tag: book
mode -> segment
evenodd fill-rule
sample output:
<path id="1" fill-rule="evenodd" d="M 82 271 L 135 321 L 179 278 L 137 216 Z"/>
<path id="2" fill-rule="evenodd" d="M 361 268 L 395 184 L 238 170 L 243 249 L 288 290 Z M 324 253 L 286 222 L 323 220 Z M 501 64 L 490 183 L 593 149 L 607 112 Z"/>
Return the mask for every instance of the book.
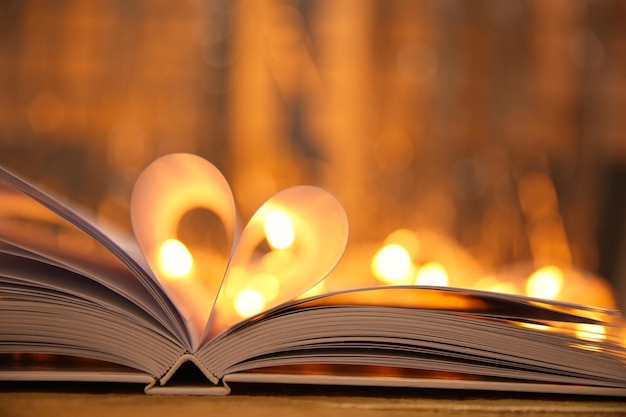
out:
<path id="1" fill-rule="evenodd" d="M 233 383 L 312 384 L 485 390 L 626 396 L 626 327 L 619 311 L 521 296 L 458 288 L 425 286 L 377 286 L 306 296 L 306 292 L 327 276 L 340 260 L 348 240 L 347 214 L 336 198 L 321 188 L 306 185 L 289 188 L 272 196 L 243 227 L 237 217 L 233 195 L 222 173 L 208 161 L 190 154 L 172 154 L 157 159 L 140 174 L 133 190 L 130 207 L 133 237 L 95 220 L 94 216 L 63 201 L 0 167 L 0 381 L 100 381 L 145 384 L 145 393 L 221 395 L 230 393 Z M 219 244 L 207 244 L 180 231 L 189 213 L 199 209 L 202 216 L 186 230 L 214 238 Z M 193 366 L 203 378 L 174 383 L 182 368 Z"/>

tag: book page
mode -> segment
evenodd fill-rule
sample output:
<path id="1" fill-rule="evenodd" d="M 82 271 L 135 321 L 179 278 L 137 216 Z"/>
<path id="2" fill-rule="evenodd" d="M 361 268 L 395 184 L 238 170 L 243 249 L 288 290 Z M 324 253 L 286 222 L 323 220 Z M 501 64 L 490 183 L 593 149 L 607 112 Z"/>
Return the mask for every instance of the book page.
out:
<path id="1" fill-rule="evenodd" d="M 156 318 L 151 312 L 147 311 L 136 303 L 103 285 L 99 284 L 96 280 L 86 279 L 79 274 L 42 262 L 27 258 L 12 256 L 0 253 L 0 292 L 4 284 L 19 285 L 34 290 L 48 290 L 52 292 L 61 292 L 82 299 L 88 300 L 96 304 L 99 308 L 111 310 L 128 317 L 129 320 L 134 321 L 173 340 L 174 336 L 169 328 Z"/>
<path id="2" fill-rule="evenodd" d="M 232 325 L 263 310 L 268 309 L 294 298 L 314 286 L 334 268 L 341 256 L 347 243 L 348 227 L 347 217 L 340 203 L 329 193 L 317 187 L 309 186 L 291 187 L 274 195 L 256 212 L 243 231 L 239 233 L 233 195 L 226 180 L 216 167 L 202 158 L 188 154 L 172 154 L 161 157 L 147 167 L 138 178 L 133 192 L 131 204 L 132 223 L 138 243 L 151 269 L 184 318 L 190 330 L 194 350 Z M 180 228 L 183 218 L 190 212 L 199 209 L 212 213 L 220 220 L 228 249 L 222 257 L 211 248 L 194 245 L 183 237 Z M 211 233 L 216 231 L 203 229 L 205 225 L 195 224 L 198 233 Z"/>
<path id="3" fill-rule="evenodd" d="M 199 346 L 202 334 L 210 315 L 228 263 L 228 258 L 237 239 L 237 220 L 234 199 L 227 181 L 216 167 L 200 157 L 189 154 L 171 154 L 159 158 L 144 169 L 135 183 L 131 200 L 131 218 L 135 236 L 148 265 L 161 286 L 183 317 L 188 328 L 193 349 Z M 209 247 L 195 247 L 180 236 L 179 227 L 185 215 L 194 209 L 202 209 L 217 216 L 225 238 L 225 252 L 214 251 Z M 196 224 L 197 233 L 203 233 L 205 225 Z"/>
<path id="4" fill-rule="evenodd" d="M 313 287 L 327 276 L 341 258 L 348 240 L 348 222 L 344 209 L 334 196 L 315 186 L 298 186 L 286 189 L 272 196 L 253 216 L 244 230 L 235 248 L 209 324 L 204 333 L 205 343 L 231 326 L 259 312 L 290 301 Z"/>
<path id="5" fill-rule="evenodd" d="M 518 295 L 451 287 L 419 286 L 385 286 L 342 291 L 331 294 L 326 294 L 295 302 L 301 308 L 330 305 L 364 305 L 458 311 L 469 311 L 495 317 L 506 317 L 530 320 L 555 320 L 560 321 L 622 323 L 623 319 L 619 311 L 552 300 L 540 299 Z"/>
<path id="6" fill-rule="evenodd" d="M 99 255 L 84 256 L 84 252 L 59 250 L 54 238 L 59 236 L 58 229 L 54 233 L 54 237 L 50 240 L 45 238 L 45 234 L 39 232 L 31 235 L 28 227 L 24 227 L 23 222 L 19 227 L 19 234 L 13 236 L 9 227 L 0 220 L 0 255 L 8 267 L 9 263 L 17 264 L 19 259 L 26 260 L 32 260 L 31 264 L 45 264 L 52 265 L 67 271 L 68 278 L 77 289 L 85 285 L 84 281 L 94 281 L 111 290 L 135 304 L 140 308 L 147 312 L 164 325 L 171 328 L 171 322 L 165 313 L 129 270 L 116 258 L 102 248 Z M 26 269 L 22 272 L 28 277 L 30 264 L 26 262 L 18 262 Z M 84 248 L 89 247 L 85 238 L 79 240 Z M 95 243 L 91 242 L 92 249 L 98 247 Z M 19 271 L 15 271 L 15 276 L 19 277 Z"/>
<path id="7" fill-rule="evenodd" d="M 188 339 L 186 327 L 178 313 L 145 265 L 137 250 L 128 250 L 133 240 L 102 229 L 94 222 L 62 202 L 0 167 L 0 191 L 3 203 L 0 209 L 0 240 L 7 242 L 11 245 L 50 260 L 57 265 L 63 264 L 75 272 L 80 272 L 115 290 L 143 306 L 171 328 L 183 341 Z M 91 258 L 80 251 L 86 248 L 92 248 Z M 75 250 L 79 251 L 79 256 L 74 255 Z M 125 270 L 131 273 L 119 272 Z"/>
<path id="8" fill-rule="evenodd" d="M 96 300 L 26 283 L 24 281 L 0 278 L 0 291 L 2 298 L 0 305 L 0 326 L 3 330 L 0 346 L 0 354 L 23 353 L 39 353 L 90 358 L 110 362 L 129 367 L 156 377 L 162 376 L 187 349 L 149 321 L 139 320 L 136 316 L 125 314 L 129 311 L 111 300 L 104 304 L 101 299 Z M 0 370 L 0 379 L 2 379 L 4 370 Z"/>
<path id="9" fill-rule="evenodd" d="M 468 290 L 419 287 L 383 287 L 321 296 L 291 303 L 237 325 L 218 337 L 199 353 L 200 360 L 220 378 L 227 374 L 268 367 L 291 365 L 364 365 L 454 373 L 470 377 L 479 376 L 564 384 L 584 384 L 626 388 L 626 327 L 609 312 L 600 317 L 595 309 L 586 310 L 583 306 L 571 311 L 587 311 L 581 315 L 534 305 L 535 300 L 524 297 L 513 297 Z"/>

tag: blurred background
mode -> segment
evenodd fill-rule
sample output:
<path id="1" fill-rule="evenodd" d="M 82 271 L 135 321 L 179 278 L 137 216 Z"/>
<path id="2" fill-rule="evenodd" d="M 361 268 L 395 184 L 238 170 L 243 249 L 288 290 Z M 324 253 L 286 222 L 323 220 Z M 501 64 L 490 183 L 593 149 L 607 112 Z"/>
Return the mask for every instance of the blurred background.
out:
<path id="1" fill-rule="evenodd" d="M 533 278 L 552 276 L 540 286 L 553 288 L 547 297 L 626 308 L 626 32 L 626 2 L 606 0 L 305 0 L 293 1 L 6 0 L 0 1 L 0 164 L 96 212 L 99 217 L 130 231 L 128 208 L 132 186 L 140 171 L 156 157 L 172 152 L 197 153 L 217 165 L 231 182 L 242 217 L 249 218 L 262 202 L 281 188 L 302 183 L 321 185 L 335 194 L 346 207 L 352 228 L 347 255 L 326 283 L 326 289 L 393 283 L 428 282 L 542 296 L 528 287 Z"/>

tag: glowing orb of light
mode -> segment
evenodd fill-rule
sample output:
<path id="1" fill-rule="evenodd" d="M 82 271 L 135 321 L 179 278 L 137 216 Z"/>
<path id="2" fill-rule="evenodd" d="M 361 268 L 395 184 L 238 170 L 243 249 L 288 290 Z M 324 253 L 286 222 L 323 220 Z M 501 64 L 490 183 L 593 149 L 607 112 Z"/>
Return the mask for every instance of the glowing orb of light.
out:
<path id="1" fill-rule="evenodd" d="M 242 318 L 246 318 L 261 312 L 264 308 L 265 304 L 264 296 L 256 290 L 251 288 L 245 288 L 238 292 L 234 301 L 234 307 L 237 315 Z"/>
<path id="2" fill-rule="evenodd" d="M 283 211 L 272 211 L 265 217 L 264 224 L 264 231 L 268 242 L 273 249 L 285 249 L 292 245 L 294 241 L 295 235 L 294 229 L 288 216 Z"/>
<path id="3" fill-rule="evenodd" d="M 174 239 L 169 239 L 162 243 L 159 252 L 159 264 L 163 273 L 168 277 L 175 279 L 183 277 L 190 272 L 193 266 L 193 258 L 186 246 L 178 240 Z"/>
<path id="4" fill-rule="evenodd" d="M 416 278 L 416 284 L 419 285 L 442 286 L 448 286 L 448 275 L 446 270 L 444 266 L 437 262 L 427 262 L 420 267 L 417 273 Z"/>
<path id="5" fill-rule="evenodd" d="M 526 294 L 531 297 L 546 299 L 554 299 L 558 296 L 562 289 L 564 280 L 562 271 L 557 266 L 545 266 L 534 272 L 528 279 L 526 285 Z"/>
<path id="6" fill-rule="evenodd" d="M 403 246 L 396 244 L 390 244 L 382 247 L 372 258 L 371 267 L 372 272 L 376 278 L 383 282 L 390 283 L 395 283 L 408 275 L 412 269 L 412 261 L 408 252 Z"/>

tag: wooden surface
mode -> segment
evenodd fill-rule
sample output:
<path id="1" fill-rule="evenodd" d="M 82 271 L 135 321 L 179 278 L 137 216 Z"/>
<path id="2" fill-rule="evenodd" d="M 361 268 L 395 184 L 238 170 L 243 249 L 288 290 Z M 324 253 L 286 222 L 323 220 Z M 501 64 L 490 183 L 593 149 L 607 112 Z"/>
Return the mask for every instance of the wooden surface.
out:
<path id="1" fill-rule="evenodd" d="M 44 385 L 20 385 L 5 383 L 0 386 L 0 417 L 29 416 L 98 417 L 103 416 L 130 417 L 171 415 L 176 416 L 272 416 L 312 416 L 317 415 L 351 417 L 420 415 L 427 416 L 626 416 L 626 399 L 614 398 L 580 398 L 569 396 L 554 396 L 496 395 L 478 392 L 362 389 L 354 390 L 329 387 L 306 387 L 283 389 L 273 387 L 269 389 L 262 387 L 226 397 L 156 396 L 145 395 L 136 386 L 121 390 L 118 386 Z"/>

